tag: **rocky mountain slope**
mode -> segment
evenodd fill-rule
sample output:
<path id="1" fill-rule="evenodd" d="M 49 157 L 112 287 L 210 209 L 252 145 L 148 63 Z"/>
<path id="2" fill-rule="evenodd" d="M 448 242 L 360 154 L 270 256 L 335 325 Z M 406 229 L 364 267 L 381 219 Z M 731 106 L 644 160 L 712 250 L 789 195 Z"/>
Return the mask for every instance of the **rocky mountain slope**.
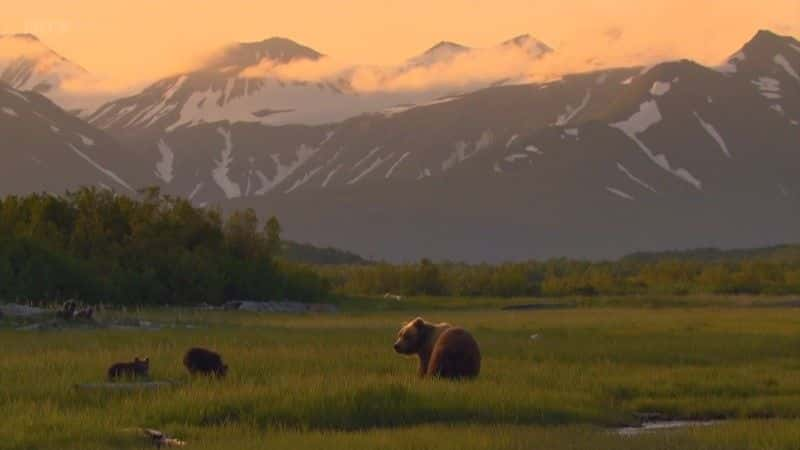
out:
<path id="1" fill-rule="evenodd" d="M 156 183 L 169 193 L 190 197 L 194 203 L 236 208 L 252 207 L 263 214 L 278 214 L 292 239 L 351 249 L 371 259 L 413 259 L 425 256 L 473 261 L 558 256 L 613 257 L 634 251 L 694 247 L 746 247 L 800 241 L 800 41 L 763 30 L 720 67 L 707 67 L 685 60 L 644 67 L 623 68 L 566 76 L 557 81 L 534 84 L 499 84 L 485 89 L 375 109 L 375 103 L 346 120 L 329 120 L 345 99 L 362 102 L 345 78 L 317 85 L 287 84 L 273 78 L 255 79 L 230 75 L 267 55 L 279 64 L 319 60 L 323 55 L 289 41 L 275 40 L 232 48 L 201 70 L 160 81 L 136 96 L 108 103 L 91 118 L 92 125 L 106 130 L 146 162 L 143 184 Z M 474 50 L 444 42 L 409 62 L 408 67 L 456 58 Z M 551 50 L 527 36 L 502 44 L 521 46 L 539 57 Z M 296 107 L 297 92 L 309 93 L 310 109 Z M 318 113 L 317 120 L 300 121 L 295 114 Z"/>
<path id="2" fill-rule="evenodd" d="M 60 108 L 40 94 L 15 90 L 6 84 L 0 83 L 0 158 L 0 190 L 3 194 L 41 192 L 61 194 L 66 190 L 84 186 L 106 188 L 135 196 L 137 188 L 152 182 L 152 178 L 147 171 L 149 166 L 137 157 L 135 152 L 126 149 L 114 139 Z"/>

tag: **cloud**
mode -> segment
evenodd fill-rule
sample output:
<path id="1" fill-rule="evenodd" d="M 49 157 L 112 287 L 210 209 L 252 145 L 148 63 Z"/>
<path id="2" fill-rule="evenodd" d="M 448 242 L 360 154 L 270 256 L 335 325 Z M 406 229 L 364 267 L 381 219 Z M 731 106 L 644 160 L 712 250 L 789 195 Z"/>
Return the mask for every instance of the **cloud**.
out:
<path id="1" fill-rule="evenodd" d="M 537 47 L 508 45 L 485 49 L 478 49 L 456 54 L 449 54 L 443 58 L 422 64 L 416 64 L 405 62 L 390 66 L 367 66 L 350 63 L 327 57 L 314 61 L 305 60 L 284 64 L 277 64 L 273 61 L 263 60 L 256 66 L 250 67 L 241 72 L 240 76 L 252 78 L 271 77 L 287 81 L 316 82 L 330 82 L 345 81 L 354 91 L 367 93 L 380 92 L 404 92 L 425 91 L 435 89 L 462 89 L 508 79 L 524 77 L 535 67 L 536 60 L 541 56 L 541 50 Z"/>
<path id="2" fill-rule="evenodd" d="M 316 61 L 304 60 L 282 65 L 267 59 L 241 72 L 240 76 L 250 78 L 270 77 L 289 82 L 329 82 L 348 85 L 351 89 L 359 93 L 464 90 L 484 87 L 501 81 L 522 82 L 549 81 L 560 78 L 567 74 L 617 67 L 646 65 L 677 58 L 674 48 L 665 45 L 642 49 L 639 43 L 625 43 L 621 38 L 624 31 L 620 28 L 608 28 L 597 33 L 583 36 L 580 42 L 566 43 L 552 52 L 543 54 L 533 39 L 523 46 L 501 45 L 486 49 L 475 49 L 460 53 L 450 53 L 446 57 L 424 64 L 414 64 L 407 61 L 389 66 L 365 66 L 326 57 Z M 607 44 L 610 39 L 617 42 L 612 46 Z"/>

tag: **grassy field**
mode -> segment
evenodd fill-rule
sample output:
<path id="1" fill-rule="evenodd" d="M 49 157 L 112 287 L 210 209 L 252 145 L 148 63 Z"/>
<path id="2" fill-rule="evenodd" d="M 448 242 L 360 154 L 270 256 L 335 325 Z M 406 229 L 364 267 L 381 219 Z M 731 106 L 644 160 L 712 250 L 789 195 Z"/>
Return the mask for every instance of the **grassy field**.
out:
<path id="1" fill-rule="evenodd" d="M 336 449 L 531 449 L 797 449 L 800 441 L 800 308 L 781 307 L 779 299 L 606 299 L 565 301 L 571 308 L 510 311 L 499 310 L 509 302 L 494 300 L 412 300 L 401 303 L 354 301 L 344 303 L 344 312 L 333 315 L 290 316 L 180 310 L 127 312 L 125 316 L 142 318 L 166 326 L 160 330 L 101 330 L 17 331 L 7 322 L 0 329 L 0 409 L 0 449 L 133 449 L 149 447 L 136 431 L 143 426 L 161 429 L 188 441 L 190 449 L 277 449 L 315 448 Z M 482 375 L 474 382 L 421 381 L 415 377 L 416 361 L 396 355 L 390 347 L 400 323 L 416 315 L 468 327 L 478 339 L 484 356 Z M 101 382 L 110 363 L 138 355 L 149 356 L 154 379 L 181 381 L 175 388 L 138 392 L 85 392 L 74 389 L 76 383 Z M 727 420 L 714 426 L 623 437 L 613 432 L 614 427 L 637 423 L 636 413 L 657 412 L 672 418 Z M 186 348 L 197 345 L 220 351 L 232 369 L 225 381 L 190 380 L 180 362 Z"/>

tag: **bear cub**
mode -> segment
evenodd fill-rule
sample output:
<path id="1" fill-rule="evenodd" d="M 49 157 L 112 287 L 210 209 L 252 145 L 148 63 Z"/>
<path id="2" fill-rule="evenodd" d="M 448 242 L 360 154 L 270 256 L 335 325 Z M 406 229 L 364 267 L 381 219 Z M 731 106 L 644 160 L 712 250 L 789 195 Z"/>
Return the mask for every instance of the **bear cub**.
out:
<path id="1" fill-rule="evenodd" d="M 127 378 L 131 379 L 140 378 L 149 378 L 149 358 L 139 359 L 141 358 L 136 357 L 133 362 L 124 362 L 113 364 L 108 370 L 108 378 L 110 381 L 114 381 L 120 378 Z"/>
<path id="2" fill-rule="evenodd" d="M 394 345 L 394 350 L 398 353 L 408 355 L 416 354 L 419 358 L 418 376 L 438 377 L 451 379 L 472 378 L 477 377 L 480 371 L 481 356 L 478 344 L 469 332 L 461 328 L 445 323 L 436 324 L 427 322 L 419 317 L 405 324 L 399 331 L 397 340 Z"/>
<path id="3" fill-rule="evenodd" d="M 228 366 L 224 364 L 220 355 L 212 351 L 202 348 L 191 348 L 186 354 L 183 360 L 183 364 L 192 375 L 212 375 L 218 377 L 223 377 L 227 374 Z"/>

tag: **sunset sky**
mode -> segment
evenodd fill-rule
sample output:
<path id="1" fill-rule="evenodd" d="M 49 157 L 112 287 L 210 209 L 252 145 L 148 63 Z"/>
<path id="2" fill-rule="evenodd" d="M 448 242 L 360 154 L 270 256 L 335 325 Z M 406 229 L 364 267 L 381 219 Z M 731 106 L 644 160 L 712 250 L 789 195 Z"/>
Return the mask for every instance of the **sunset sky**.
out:
<path id="1" fill-rule="evenodd" d="M 294 1 L 212 0 L 141 0 L 134 2 L 99 0 L 33 0 L 25 2 L 4 2 L 0 19 L 0 33 L 30 32 L 40 37 L 47 45 L 96 74 L 128 82 L 142 81 L 181 70 L 224 44 L 239 41 L 254 41 L 273 36 L 285 36 L 342 60 L 371 64 L 391 64 L 416 54 L 444 39 L 475 47 L 487 47 L 520 34 L 529 33 L 559 51 L 582 57 L 612 54 L 619 64 L 685 56 L 706 63 L 715 63 L 735 50 L 762 27 L 784 34 L 800 35 L 800 0 L 680 0 L 660 1 L 624 0 L 435 0 L 298 0 Z"/>

